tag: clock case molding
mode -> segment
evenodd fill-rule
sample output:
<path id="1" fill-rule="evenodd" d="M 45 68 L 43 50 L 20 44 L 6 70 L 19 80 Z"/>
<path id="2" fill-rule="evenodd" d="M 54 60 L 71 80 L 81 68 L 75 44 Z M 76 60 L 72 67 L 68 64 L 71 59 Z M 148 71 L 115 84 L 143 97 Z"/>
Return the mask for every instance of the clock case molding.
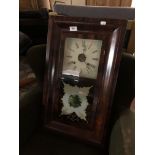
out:
<path id="1" fill-rule="evenodd" d="M 44 124 L 45 128 L 78 138 L 79 139 L 96 144 L 103 144 L 106 142 L 109 118 L 112 101 L 113 96 L 117 79 L 118 72 L 121 56 L 122 46 L 126 28 L 127 22 L 126 20 L 110 19 L 83 18 L 79 17 L 52 16 L 49 17 L 48 34 L 46 52 L 45 76 L 44 79 L 44 93 L 43 97 L 44 113 Z M 62 107 L 61 99 L 63 95 L 62 91 L 62 73 L 64 52 L 65 38 L 73 38 L 94 39 L 103 41 L 103 45 L 101 51 L 99 66 L 98 71 L 97 79 L 92 79 L 78 78 L 77 86 L 90 86 L 92 83 L 94 88 L 92 92 L 93 97 L 89 99 L 93 100 L 91 106 L 89 106 L 87 110 L 88 118 L 88 122 L 80 121 L 72 121 L 66 118 L 62 119 L 62 115 L 60 118 L 60 110 Z M 78 31 L 70 31 L 70 26 L 76 26 Z M 70 82 L 72 85 L 76 84 L 74 77 Z M 105 25 L 101 25 L 101 21 L 104 21 Z"/>

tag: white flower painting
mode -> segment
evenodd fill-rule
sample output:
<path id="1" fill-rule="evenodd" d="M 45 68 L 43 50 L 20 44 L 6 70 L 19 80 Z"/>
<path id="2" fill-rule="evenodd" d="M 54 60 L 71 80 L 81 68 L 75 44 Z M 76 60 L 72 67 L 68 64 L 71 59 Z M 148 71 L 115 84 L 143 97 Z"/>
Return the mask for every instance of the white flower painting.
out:
<path id="1" fill-rule="evenodd" d="M 86 110 L 89 103 L 88 104 L 87 97 L 89 93 L 89 91 L 91 87 L 84 87 L 72 86 L 68 84 L 64 83 L 64 93 L 65 93 L 63 97 L 62 98 L 63 106 L 61 110 L 61 115 L 69 115 L 73 113 L 74 113 L 81 119 L 87 121 L 86 118 Z"/>

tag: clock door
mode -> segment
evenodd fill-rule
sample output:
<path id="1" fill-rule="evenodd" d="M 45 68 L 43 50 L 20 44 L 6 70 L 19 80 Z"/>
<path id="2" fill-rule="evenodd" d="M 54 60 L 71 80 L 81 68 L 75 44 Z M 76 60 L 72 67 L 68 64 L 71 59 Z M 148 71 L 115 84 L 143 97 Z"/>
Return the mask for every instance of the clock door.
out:
<path id="1" fill-rule="evenodd" d="M 98 19 L 65 17 L 61 16 L 51 16 L 49 19 L 49 27 L 47 48 L 44 93 L 44 102 L 45 112 L 44 119 L 45 127 L 51 130 L 63 133 L 83 140 L 99 144 L 104 143 L 106 140 L 107 127 L 112 98 L 114 92 L 120 59 L 122 42 L 125 31 L 126 21 L 121 20 Z M 108 24 L 102 26 L 101 20 Z"/>
<path id="2" fill-rule="evenodd" d="M 63 74 L 73 74 L 73 76 L 77 76 L 92 79 L 96 79 L 97 77 L 99 63 L 102 45 L 102 40 L 91 39 L 75 38 L 66 38 L 65 41 L 64 53 L 63 70 Z"/>
<path id="3" fill-rule="evenodd" d="M 62 65 L 61 85 L 62 91 L 62 95 L 59 101 L 60 104 L 57 113 L 61 113 L 57 119 L 59 121 L 66 124 L 70 124 L 75 127 L 79 127 L 79 130 L 83 129 L 87 129 L 91 130 L 95 121 L 94 112 L 97 107 L 96 106 L 95 95 L 97 98 L 96 90 L 98 70 L 100 61 L 100 57 L 102 57 L 101 63 L 104 64 L 104 54 L 106 41 L 107 35 L 101 35 L 91 34 L 91 40 L 89 33 L 80 33 L 75 34 L 71 32 L 64 32 L 61 37 L 62 39 L 60 53 L 64 55 L 62 55 L 63 60 Z M 56 108 L 54 108 L 54 112 L 56 112 Z"/>

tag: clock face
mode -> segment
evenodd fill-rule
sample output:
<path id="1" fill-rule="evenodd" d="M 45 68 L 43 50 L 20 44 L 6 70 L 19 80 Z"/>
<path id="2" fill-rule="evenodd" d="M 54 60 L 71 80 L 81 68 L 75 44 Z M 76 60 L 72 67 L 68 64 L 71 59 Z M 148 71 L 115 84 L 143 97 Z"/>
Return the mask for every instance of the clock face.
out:
<path id="1" fill-rule="evenodd" d="M 101 51 L 102 44 L 102 40 L 87 39 L 73 38 L 66 38 L 65 43 L 64 53 L 63 70 L 63 74 L 67 75 L 71 75 L 75 76 L 88 78 L 95 79 L 97 78 L 98 69 Z"/>

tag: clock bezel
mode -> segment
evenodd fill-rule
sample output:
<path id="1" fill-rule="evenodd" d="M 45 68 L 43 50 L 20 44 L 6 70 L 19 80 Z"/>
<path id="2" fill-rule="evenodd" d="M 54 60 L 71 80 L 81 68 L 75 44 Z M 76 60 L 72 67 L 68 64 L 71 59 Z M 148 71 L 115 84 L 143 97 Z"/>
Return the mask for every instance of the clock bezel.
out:
<path id="1" fill-rule="evenodd" d="M 76 137 L 85 141 L 92 142 L 98 144 L 103 144 L 106 140 L 107 127 L 110 113 L 111 105 L 116 83 L 118 72 L 121 55 L 121 48 L 123 43 L 123 39 L 125 32 L 126 24 L 126 20 L 106 19 L 100 19 L 82 18 L 76 17 L 54 16 L 50 16 L 49 19 L 48 35 L 46 55 L 46 63 L 43 101 L 45 110 L 44 119 L 44 126 L 51 130 L 56 131 L 72 136 Z M 101 56 L 99 65 L 94 97 L 94 106 L 92 109 L 92 120 L 87 127 L 81 127 L 80 124 L 76 125 L 70 123 L 66 124 L 54 118 L 53 115 L 55 112 L 55 105 L 59 102 L 60 96 L 58 92 L 60 86 L 59 84 L 60 78 L 62 74 L 62 66 L 63 64 L 62 57 L 64 45 L 64 38 L 70 36 L 74 37 L 78 34 L 82 34 L 83 38 L 87 39 L 86 34 L 90 36 L 88 37 L 90 38 L 95 35 L 105 37 L 104 34 L 110 39 L 105 38 L 106 44 L 105 48 L 101 52 Z M 70 31 L 69 26 L 77 26 L 77 31 Z M 100 21 L 105 21 L 107 25 L 100 25 Z M 84 77 L 79 79 L 87 81 Z M 68 35 L 62 35 L 66 33 Z"/>
<path id="2" fill-rule="evenodd" d="M 73 33 L 69 34 L 63 34 L 65 35 L 65 44 L 64 41 L 62 47 L 65 47 L 63 51 L 64 51 L 64 58 L 67 62 L 67 60 L 65 59 L 72 60 L 71 58 L 65 58 L 65 54 L 66 54 L 65 52 L 67 52 L 67 47 L 64 46 L 67 46 L 68 42 L 66 40 L 68 39 L 72 39 L 72 41 L 75 39 L 79 39 L 78 41 L 78 45 L 81 50 L 80 45 L 81 45 L 83 40 L 87 41 L 86 40 L 88 39 L 92 41 L 95 40 L 97 44 L 98 41 L 102 41 L 101 48 L 99 49 L 100 51 L 99 56 L 99 60 L 97 60 L 98 65 L 96 67 L 96 64 L 92 62 L 88 61 L 87 62 L 87 58 L 89 50 L 88 48 L 85 52 L 81 51 L 81 53 L 78 52 L 79 56 L 83 54 L 84 54 L 85 58 L 85 60 L 80 62 L 77 61 L 81 61 L 77 59 L 76 62 L 74 59 L 75 64 L 74 64 L 72 64 L 72 66 L 74 65 L 74 67 L 78 68 L 78 65 L 77 67 L 76 63 L 82 63 L 84 67 L 83 69 L 82 67 L 82 72 L 83 70 L 84 74 L 78 75 L 80 77 L 84 77 L 90 79 L 90 78 L 92 79 L 96 79 L 97 77 L 98 70 L 100 59 L 101 52 L 104 47 L 104 43 L 102 42 L 106 39 L 100 36 L 96 36 L 94 33 L 94 36 L 92 38 L 88 38 L 88 33 L 85 33 L 86 36 L 85 37 L 81 37 L 85 34 L 80 33 L 76 33 L 76 35 L 73 35 Z M 88 67 L 86 70 L 86 63 L 89 64 L 89 63 L 95 66 L 94 68 Z M 70 54 L 71 56 L 78 51 L 79 51 L 79 49 L 74 49 L 74 52 L 70 51 L 70 53 L 74 53 L 72 55 Z M 92 76 L 91 74 L 94 70 L 96 74 L 96 77 Z M 68 67 L 69 69 L 74 71 L 77 69 L 74 70 L 73 68 L 71 69 L 70 69 L 71 67 Z M 63 65 L 67 66 L 68 65 L 63 63 Z M 90 51 L 92 50 L 90 47 Z M 93 54 L 94 56 L 96 55 L 94 54 Z M 63 70 L 64 72 L 64 67 Z M 81 44 L 80 42 L 81 40 Z M 86 55 L 85 53 L 86 51 Z M 90 52 L 89 54 L 91 54 Z M 68 53 L 67 55 L 69 55 Z M 87 70 L 88 68 L 88 72 Z M 93 47 L 93 44 L 92 45 Z M 84 71 L 85 69 L 85 72 Z"/>
<path id="3" fill-rule="evenodd" d="M 88 32 L 78 32 L 74 33 L 69 31 L 70 32 L 62 32 L 61 39 L 62 40 L 60 44 L 60 53 L 59 53 L 61 56 L 61 58 L 64 58 L 64 54 L 65 40 L 67 38 L 71 38 L 75 37 L 73 38 L 86 39 L 91 39 L 89 38 L 88 37 L 88 36 L 90 33 Z M 104 57 L 104 52 L 105 48 L 104 44 L 107 44 L 105 43 L 109 44 L 106 42 L 106 39 L 103 37 L 107 37 L 103 35 L 98 35 L 94 33 L 91 33 L 92 36 L 91 40 L 92 39 L 97 40 L 102 40 L 102 45 L 101 50 L 100 57 Z M 64 66 L 63 65 L 63 61 L 61 65 L 60 63 L 60 67 Z M 98 67 L 99 67 L 101 62 L 100 61 L 99 59 L 99 63 Z M 88 77 L 79 77 L 82 78 L 86 78 Z M 104 60 L 102 60 L 103 62 L 104 64 Z M 63 68 L 60 69 L 63 70 Z M 96 69 L 99 70 L 99 68 Z M 102 65 L 104 65 L 103 63 Z M 89 77 L 87 78 L 89 79 Z M 97 75 L 98 77 L 98 74 Z M 97 77 L 96 78 L 97 80 Z"/>

